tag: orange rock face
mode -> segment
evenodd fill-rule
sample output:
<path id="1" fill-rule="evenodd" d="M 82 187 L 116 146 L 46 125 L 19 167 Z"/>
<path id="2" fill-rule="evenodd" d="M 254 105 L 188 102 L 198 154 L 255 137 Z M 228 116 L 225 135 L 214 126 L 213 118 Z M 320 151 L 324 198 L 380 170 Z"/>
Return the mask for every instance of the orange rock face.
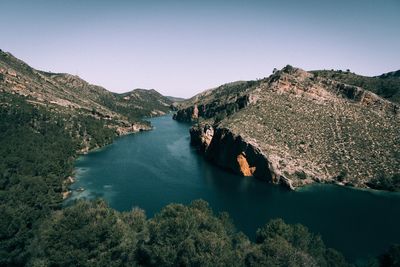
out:
<path id="1" fill-rule="evenodd" d="M 194 120 L 198 119 L 198 115 L 199 111 L 197 105 L 195 105 L 193 110 L 192 119 L 193 120 Z"/>
<path id="2" fill-rule="evenodd" d="M 254 170 L 255 172 L 256 167 L 250 167 L 244 153 L 242 153 L 237 156 L 237 161 L 239 165 L 240 171 L 243 176 L 253 176 Z"/>

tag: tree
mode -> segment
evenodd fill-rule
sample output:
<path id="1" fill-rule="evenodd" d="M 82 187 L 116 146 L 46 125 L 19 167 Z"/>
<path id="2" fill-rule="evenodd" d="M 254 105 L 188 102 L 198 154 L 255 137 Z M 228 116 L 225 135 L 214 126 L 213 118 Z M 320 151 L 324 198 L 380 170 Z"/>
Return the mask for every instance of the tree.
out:
<path id="1" fill-rule="evenodd" d="M 33 256 L 31 260 L 32 265 L 39 264 L 44 262 L 48 265 L 53 266 L 132 266 L 135 262 L 135 255 L 138 242 L 146 238 L 146 219 L 143 211 L 135 210 L 128 214 L 122 214 L 108 207 L 104 201 L 99 200 L 91 202 L 83 201 L 79 201 L 74 205 L 63 210 L 55 213 L 44 222 L 40 228 L 39 232 L 31 247 L 31 253 Z"/>
<path id="2" fill-rule="evenodd" d="M 379 262 L 381 267 L 399 267 L 400 265 L 400 245 L 396 244 L 391 246 L 388 251 L 379 257 Z"/>
<path id="3" fill-rule="evenodd" d="M 141 264 L 149 266 L 236 266 L 240 264 L 235 259 L 235 252 L 232 240 L 233 233 L 231 224 L 225 215 L 218 217 L 214 216 L 206 201 L 198 200 L 187 206 L 179 204 L 171 204 L 167 206 L 149 222 L 149 230 L 150 236 L 149 240 L 141 247 L 139 255 Z"/>
<path id="4" fill-rule="evenodd" d="M 245 261 L 248 266 L 300 266 L 348 266 L 343 256 L 334 250 L 326 248 L 321 238 L 317 235 L 310 233 L 307 228 L 299 224 L 293 225 L 288 225 L 281 219 L 272 220 L 263 227 L 257 230 L 256 237 L 256 244 L 252 252 L 248 254 Z"/>

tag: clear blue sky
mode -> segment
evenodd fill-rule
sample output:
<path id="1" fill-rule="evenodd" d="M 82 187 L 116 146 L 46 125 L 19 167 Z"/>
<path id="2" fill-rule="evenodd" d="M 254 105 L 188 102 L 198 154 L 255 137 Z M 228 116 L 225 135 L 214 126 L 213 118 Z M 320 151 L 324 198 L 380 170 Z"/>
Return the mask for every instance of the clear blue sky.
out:
<path id="1" fill-rule="evenodd" d="M 95 0 L 77 1 L 38 0 L 34 1 L 0 0 L 0 48 L 11 53 L 36 68 L 49 71 L 76 74 L 88 81 L 116 92 L 124 92 L 137 88 L 153 88 L 166 95 L 189 97 L 201 91 L 229 81 L 254 79 L 268 76 L 274 67 L 280 68 L 287 64 L 307 69 L 347 69 L 363 75 L 375 75 L 394 70 L 400 69 L 400 0 L 331 0 L 241 1 L 237 0 L 227 1 L 216 0 L 186 1 L 153 0 L 109 1 Z"/>

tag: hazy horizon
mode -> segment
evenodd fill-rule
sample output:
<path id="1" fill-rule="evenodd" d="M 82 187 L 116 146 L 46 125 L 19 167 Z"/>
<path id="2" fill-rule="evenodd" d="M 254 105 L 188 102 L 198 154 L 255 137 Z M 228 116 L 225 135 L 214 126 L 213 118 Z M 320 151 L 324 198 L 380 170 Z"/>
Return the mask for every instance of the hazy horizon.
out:
<path id="1" fill-rule="evenodd" d="M 232 1 L 228 4 L 223 1 L 151 1 L 99 1 L 70 1 L 66 2 L 39 0 L 35 2 L 1 0 L 2 9 L 7 11 L 0 17 L 0 24 L 5 25 L 0 42 L 0 49 L 9 52 L 33 67 L 41 70 L 74 74 L 91 83 L 102 86 L 111 91 L 121 93 L 137 88 L 154 89 L 165 95 L 188 98 L 204 90 L 232 81 L 257 79 L 269 76 L 274 68 L 281 68 L 288 64 L 308 70 L 323 69 L 348 69 L 358 74 L 372 76 L 400 69 L 400 26 L 400 2 L 392 0 L 382 2 L 357 0 L 347 1 L 342 0 L 333 2 L 312 0 L 303 2 L 291 0 L 280 3 L 276 1 Z"/>

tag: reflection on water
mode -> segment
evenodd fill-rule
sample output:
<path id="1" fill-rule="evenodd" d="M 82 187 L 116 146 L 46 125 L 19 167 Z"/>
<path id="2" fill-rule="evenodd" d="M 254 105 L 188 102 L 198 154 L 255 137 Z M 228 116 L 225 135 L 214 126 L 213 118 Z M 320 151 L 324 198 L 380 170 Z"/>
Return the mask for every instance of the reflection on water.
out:
<path id="1" fill-rule="evenodd" d="M 102 197 L 114 208 L 121 211 L 129 210 L 136 205 L 144 209 L 149 217 L 171 202 L 186 203 L 199 198 L 206 200 L 216 212 L 225 211 L 229 212 L 237 228 L 253 239 L 256 229 L 271 219 L 279 217 L 290 223 L 301 223 L 310 228 L 313 232 L 320 233 L 327 245 L 338 249 L 350 259 L 379 254 L 392 243 L 400 242 L 400 194 L 357 190 L 330 185 L 317 185 L 304 188 L 294 192 L 248 177 L 240 177 L 229 173 L 205 161 L 189 144 L 188 125 L 175 122 L 168 116 L 152 119 L 152 123 L 156 126 L 155 130 L 119 138 L 115 143 L 99 151 L 80 157 L 76 164 L 76 183 L 72 185 L 72 189 L 85 188 L 83 192 L 74 192 L 71 200 L 79 198 L 93 198 Z"/>

